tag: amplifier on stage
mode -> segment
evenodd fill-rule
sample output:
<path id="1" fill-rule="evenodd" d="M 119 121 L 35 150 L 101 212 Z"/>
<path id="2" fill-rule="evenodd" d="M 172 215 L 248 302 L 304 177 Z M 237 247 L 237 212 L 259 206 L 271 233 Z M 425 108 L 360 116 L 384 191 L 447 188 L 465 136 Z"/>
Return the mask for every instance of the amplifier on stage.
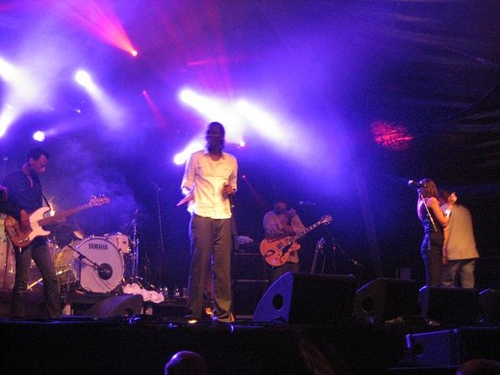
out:
<path id="1" fill-rule="evenodd" d="M 268 277 L 265 262 L 262 257 L 260 253 L 234 253 L 233 259 L 233 263 L 232 278 L 237 280 L 241 279 L 254 280 L 267 280 Z"/>

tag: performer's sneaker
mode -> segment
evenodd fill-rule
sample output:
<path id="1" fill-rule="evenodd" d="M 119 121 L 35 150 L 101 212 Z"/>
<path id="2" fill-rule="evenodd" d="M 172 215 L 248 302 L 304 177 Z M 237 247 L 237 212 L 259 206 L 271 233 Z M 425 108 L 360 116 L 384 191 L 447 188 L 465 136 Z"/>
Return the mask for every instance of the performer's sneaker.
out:
<path id="1" fill-rule="evenodd" d="M 190 325 L 195 324 L 197 324 L 200 319 L 195 317 L 192 315 L 186 315 L 184 318 L 186 323 Z"/>

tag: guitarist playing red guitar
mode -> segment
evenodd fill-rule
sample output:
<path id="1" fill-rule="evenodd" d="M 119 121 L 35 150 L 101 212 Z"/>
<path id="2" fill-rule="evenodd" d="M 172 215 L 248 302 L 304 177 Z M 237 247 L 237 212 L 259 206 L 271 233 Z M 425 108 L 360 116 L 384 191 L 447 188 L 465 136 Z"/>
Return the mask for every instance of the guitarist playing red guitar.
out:
<path id="1" fill-rule="evenodd" d="M 296 241 L 300 238 L 319 226 L 323 224 L 327 224 L 331 223 L 332 219 L 329 215 L 323 216 L 320 220 L 306 228 L 301 221 L 294 209 L 288 210 L 285 202 L 281 201 L 277 201 L 274 206 L 274 210 L 267 212 L 264 217 L 263 224 L 266 234 L 266 238 L 261 241 L 260 248 L 261 254 L 266 262 L 270 266 L 270 284 L 286 272 L 300 272 L 298 256 L 297 252 L 301 246 Z"/>
<path id="2" fill-rule="evenodd" d="M 270 284 L 283 274 L 287 272 L 300 272 L 299 257 L 296 250 L 301 246 L 297 243 L 292 244 L 288 250 L 284 259 L 279 260 L 274 257 L 275 253 L 267 252 L 272 245 L 276 243 L 276 240 L 283 239 L 303 232 L 306 228 L 294 209 L 287 210 L 287 203 L 282 200 L 278 200 L 274 204 L 273 210 L 269 211 L 264 215 L 263 224 L 266 239 L 261 242 L 261 251 L 266 250 L 267 254 L 262 254 L 267 263 L 271 266 L 270 271 Z M 274 263 L 271 259 L 275 260 Z"/>

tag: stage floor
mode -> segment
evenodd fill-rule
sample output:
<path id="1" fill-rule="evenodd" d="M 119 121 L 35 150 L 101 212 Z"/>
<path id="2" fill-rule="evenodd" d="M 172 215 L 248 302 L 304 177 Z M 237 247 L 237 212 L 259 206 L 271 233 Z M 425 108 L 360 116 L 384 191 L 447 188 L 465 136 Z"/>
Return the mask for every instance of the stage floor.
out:
<path id="1" fill-rule="evenodd" d="M 228 374 L 334 374 L 339 375 L 376 374 L 454 374 L 459 365 L 468 359 L 482 357 L 500 360 L 500 327 L 472 327 L 432 326 L 419 319 L 381 324 L 375 324 L 349 317 L 327 324 L 292 324 L 285 322 L 255 322 L 251 316 L 237 316 L 234 324 L 214 323 L 209 320 L 190 325 L 184 319 L 186 302 L 183 298 L 171 299 L 159 304 L 144 302 L 141 295 L 116 295 L 88 293 L 69 293 L 61 295 L 68 314 L 57 320 L 44 319 L 41 315 L 43 299 L 39 293 L 28 293 L 29 318 L 15 321 L 9 317 L 10 291 L 0 291 L 0 354 L 0 373 L 19 374 L 33 373 L 38 374 L 68 373 L 75 374 L 109 374 L 119 372 L 123 374 L 162 374 L 165 363 L 178 350 L 191 350 L 200 353 L 207 361 L 211 374 L 223 375 Z"/>

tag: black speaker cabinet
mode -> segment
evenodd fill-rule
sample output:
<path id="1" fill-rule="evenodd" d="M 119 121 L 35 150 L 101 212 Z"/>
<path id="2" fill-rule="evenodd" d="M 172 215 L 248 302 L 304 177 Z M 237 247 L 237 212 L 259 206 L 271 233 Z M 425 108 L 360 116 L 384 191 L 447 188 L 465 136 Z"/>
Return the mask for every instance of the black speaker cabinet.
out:
<path id="1" fill-rule="evenodd" d="M 422 307 L 422 313 L 425 318 L 436 321 L 442 324 L 461 326 L 473 325 L 477 322 L 478 310 L 478 290 L 473 288 L 456 288 L 434 287 L 423 286 L 419 292 L 419 301 Z"/>
<path id="2" fill-rule="evenodd" d="M 354 314 L 358 319 L 362 319 L 374 324 L 382 324 L 387 321 L 400 317 L 407 317 L 420 315 L 421 309 L 418 302 L 419 292 L 418 286 L 414 280 L 407 280 L 384 278 L 378 278 L 368 283 L 362 287 L 356 292 L 354 302 Z"/>
<path id="3" fill-rule="evenodd" d="M 471 327 L 467 328 L 463 328 L 423 333 L 412 334 L 406 335 L 407 356 L 406 361 L 409 366 L 457 366 L 470 359 L 477 358 L 487 358 L 496 360 L 500 360 L 500 329 L 487 328 L 481 327 Z"/>
<path id="4" fill-rule="evenodd" d="M 478 301 L 479 305 L 479 315 L 480 319 L 483 324 L 492 325 L 500 325 L 500 291 L 493 289 L 487 289 L 479 293 Z"/>
<path id="5" fill-rule="evenodd" d="M 95 304 L 87 311 L 87 315 L 93 316 L 101 319 L 119 316 L 132 316 L 141 314 L 143 303 L 143 297 L 140 295 L 120 295 L 107 298 Z"/>
<path id="6" fill-rule="evenodd" d="M 353 301 L 357 283 L 354 276 L 338 275 L 324 275 L 294 274 L 288 272 L 275 281 L 267 290 L 258 304 L 253 317 L 254 322 L 284 322 L 294 324 L 315 324 L 334 323 L 352 316 Z"/>

